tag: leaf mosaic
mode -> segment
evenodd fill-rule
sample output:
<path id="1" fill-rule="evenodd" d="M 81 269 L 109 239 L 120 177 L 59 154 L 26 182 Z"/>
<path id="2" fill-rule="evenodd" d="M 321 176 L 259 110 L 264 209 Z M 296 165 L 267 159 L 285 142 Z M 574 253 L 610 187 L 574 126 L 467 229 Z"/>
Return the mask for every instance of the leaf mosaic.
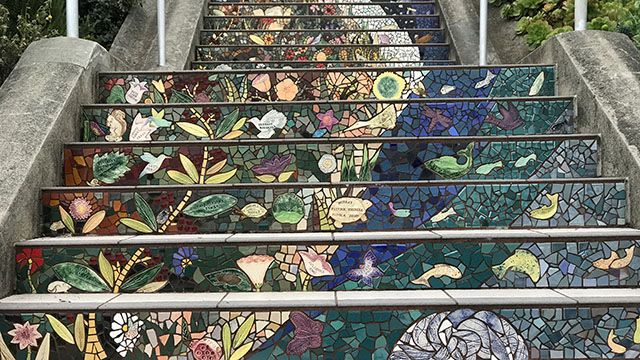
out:
<path id="1" fill-rule="evenodd" d="M 146 73 L 100 74 L 98 102 L 112 104 L 151 104 L 217 102 L 248 102 L 320 100 L 324 101 L 369 99 L 392 100 L 411 98 L 443 98 L 555 96 L 555 81 L 554 68 L 550 66 L 531 67 L 525 66 L 508 68 L 461 68 L 453 67 L 421 68 L 417 67 L 410 70 L 401 70 L 385 68 L 338 69 L 334 71 L 328 69 L 302 70 L 233 70 L 227 69 L 209 72 L 184 72 L 169 74 Z"/>
<path id="2" fill-rule="evenodd" d="M 85 232 L 103 234 L 160 233 L 288 232 L 345 230 L 350 231 L 402 230 L 412 229 L 508 227 L 517 228 L 542 227 L 622 226 L 626 224 L 626 199 L 625 182 L 618 180 L 512 181 L 512 183 L 448 182 L 433 184 L 429 182 L 393 183 L 311 184 L 248 184 L 244 186 L 196 185 L 205 183 L 211 176 L 204 171 L 189 171 L 190 161 L 184 160 L 185 171 L 175 175 L 183 183 L 192 186 L 146 188 L 116 187 L 75 190 L 55 189 L 43 191 L 43 230 L 48 234 L 63 232 L 84 233 L 87 220 L 100 213 L 103 219 L 98 226 Z M 258 205 L 268 211 L 242 213 L 241 208 Z M 362 169 L 345 170 L 353 176 L 362 176 Z M 153 214 L 142 216 L 150 208 Z"/>
<path id="3" fill-rule="evenodd" d="M 160 108 L 152 106 L 96 106 L 84 107 L 84 140 L 113 142 L 128 141 L 222 140 L 245 139 L 341 138 L 463 136 L 480 136 L 572 133 L 573 103 L 569 98 L 552 100 L 532 98 L 528 100 L 488 100 L 484 99 L 439 101 L 414 99 L 391 103 L 355 101 L 351 102 L 339 101 L 328 103 L 241 103 L 197 104 L 186 106 L 178 104 Z"/>
<path id="4" fill-rule="evenodd" d="M 597 139 L 593 139 L 521 141 L 440 142 L 404 139 L 370 142 L 336 141 L 331 143 L 253 142 L 240 145 L 233 143 L 182 143 L 172 142 L 148 144 L 136 143 L 67 145 L 65 149 L 65 186 L 130 185 L 175 185 L 184 184 L 185 175 L 206 157 L 212 166 L 206 169 L 206 184 L 229 183 L 337 182 L 352 181 L 403 181 L 455 179 L 503 179 L 597 177 L 598 155 Z M 189 171 L 183 165 L 187 161 Z"/>
<path id="5" fill-rule="evenodd" d="M 207 292 L 266 291 L 391 290 L 440 288 L 445 289 L 520 288 L 625 287 L 636 285 L 640 280 L 640 242 L 627 240 L 599 242 L 519 242 L 403 243 L 398 239 L 393 243 L 381 244 L 302 245 L 285 243 L 280 245 L 216 244 L 186 246 L 112 247 L 77 247 L 19 248 L 17 254 L 18 293 L 111 292 L 120 265 L 137 255 L 139 261 L 130 268 L 131 279 L 121 286 L 122 292 Z M 244 261 L 264 259 L 264 271 L 257 275 L 242 265 Z M 242 210 L 248 214 L 259 213 L 260 208 L 252 207 Z"/>
<path id="6" fill-rule="evenodd" d="M 79 359 L 165 359 L 174 358 L 199 360 L 244 359 L 327 359 L 360 359 L 364 358 L 421 360 L 438 353 L 452 358 L 471 359 L 486 355 L 499 359 L 558 359 L 591 357 L 600 359 L 635 358 L 640 355 L 638 320 L 640 311 L 637 307 L 567 307 L 554 308 L 452 309 L 446 310 L 422 309 L 388 310 L 383 309 L 282 311 L 261 312 L 245 311 L 200 311 L 146 312 L 26 314 L 19 315 L 3 314 L 0 318 L 0 351 L 6 359 L 25 359 L 37 352 L 38 359 L 52 358 Z"/>

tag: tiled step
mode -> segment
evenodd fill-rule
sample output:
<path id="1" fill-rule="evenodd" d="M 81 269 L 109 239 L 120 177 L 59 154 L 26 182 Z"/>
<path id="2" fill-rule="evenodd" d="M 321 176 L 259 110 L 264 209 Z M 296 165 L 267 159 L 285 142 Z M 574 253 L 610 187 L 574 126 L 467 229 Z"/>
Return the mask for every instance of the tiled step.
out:
<path id="1" fill-rule="evenodd" d="M 403 100 L 382 102 L 377 100 L 296 102 L 210 103 L 162 105 L 91 105 L 83 107 L 84 129 L 84 140 L 113 142 L 128 141 L 161 141 L 254 139 L 353 138 L 410 137 L 483 136 L 553 134 L 564 134 L 573 132 L 574 98 L 558 97 L 530 97 L 493 99 L 479 98 L 453 99 L 430 99 L 414 98 Z"/>
<path id="2" fill-rule="evenodd" d="M 381 8 L 362 9 L 366 14 L 359 13 L 354 15 L 349 14 L 343 15 L 246 15 L 204 16 L 203 29 L 213 30 L 234 29 L 322 29 L 350 28 L 375 29 L 407 29 L 436 28 L 440 27 L 440 14 L 389 15 L 383 12 Z"/>
<path id="3" fill-rule="evenodd" d="M 436 228 L 536 228 L 626 226 L 626 192 L 624 179 L 600 178 L 584 179 L 449 181 L 378 182 L 329 183 L 241 184 L 170 186 L 44 188 L 42 194 L 43 216 L 43 231 L 48 234 L 67 233 L 72 229 L 75 233 L 94 233 L 106 235 L 146 233 L 213 233 L 334 231 L 420 230 Z M 180 180 L 185 183 L 203 183 L 211 177 L 193 166 Z"/>
<path id="4" fill-rule="evenodd" d="M 329 44 L 318 44 L 314 45 L 302 44 L 275 44 L 266 46 L 257 44 L 237 45 L 216 45 L 196 46 L 196 60 L 205 61 L 221 61 L 226 59 L 231 63 L 237 60 L 244 61 L 253 59 L 257 61 L 268 60 L 300 61 L 317 60 L 339 61 L 360 60 L 405 60 L 409 61 L 430 60 L 449 60 L 449 43 L 431 43 L 429 44 L 391 44 L 387 45 L 369 44 L 364 45 L 344 44 L 335 45 Z"/>
<path id="5" fill-rule="evenodd" d="M 430 288 L 455 289 L 500 288 L 563 288 L 634 287 L 640 284 L 640 231 L 626 228 L 596 230 L 592 229 L 517 230 L 446 230 L 405 232 L 333 233 L 280 234 L 276 237 L 270 234 L 160 235 L 65 237 L 35 239 L 18 243 L 16 268 L 18 293 L 69 292 L 73 293 L 112 292 L 109 266 L 114 269 L 130 261 L 135 263 L 127 277 L 144 279 L 133 286 L 123 285 L 122 292 L 133 292 L 149 284 L 156 284 L 156 292 L 247 292 L 258 288 L 262 292 L 278 291 L 411 290 Z M 78 282 L 73 278 L 81 270 L 93 279 L 93 283 Z M 260 267 L 260 274 L 253 274 L 254 267 Z"/>
<path id="6" fill-rule="evenodd" d="M 209 15 L 213 16 L 225 14 L 226 15 L 236 15 L 275 14 L 289 12 L 293 15 L 333 15 L 331 14 L 365 11 L 378 13 L 382 11 L 387 14 L 403 15 L 424 14 L 433 14 L 437 13 L 437 4 L 433 1 L 413 1 L 409 2 L 395 1 L 372 1 L 370 2 L 358 1 L 349 2 L 345 1 L 337 1 L 329 3 L 315 2 L 299 2 L 293 1 L 271 2 L 264 3 L 251 1 L 245 2 L 226 2 L 222 4 L 217 4 L 213 2 L 208 5 Z"/>
<path id="7" fill-rule="evenodd" d="M 260 140 L 226 141 L 164 142 L 77 143 L 65 145 L 64 154 L 64 186 L 108 185 L 178 185 L 181 178 L 176 174 L 185 172 L 184 164 L 201 164 L 206 155 L 210 175 L 215 176 L 213 183 L 329 182 L 354 181 L 407 181 L 444 179 L 438 164 L 453 160 L 452 167 L 467 167 L 459 174 L 458 179 L 519 179 L 598 177 L 598 136 L 579 135 L 541 136 L 507 137 L 389 138 L 358 140 L 343 138 L 315 140 Z"/>
<path id="8" fill-rule="evenodd" d="M 305 100 L 322 101 L 368 99 L 391 100 L 410 97 L 443 98 L 533 96 L 555 96 L 555 66 L 535 65 L 521 65 L 519 66 L 488 67 L 450 66 L 405 69 L 401 68 L 388 68 L 308 69 L 292 69 L 280 70 L 270 69 L 162 72 L 135 72 L 101 73 L 99 77 L 99 91 L 97 103 L 122 103 L 137 104 L 233 101 L 301 101 Z"/>
<path id="9" fill-rule="evenodd" d="M 353 29 L 341 29 L 325 30 L 303 29 L 264 30 L 260 29 L 246 30 L 234 30 L 200 31 L 200 44 L 205 45 L 236 45 L 265 43 L 265 45 L 294 43 L 305 44 L 310 41 L 335 44 L 340 43 L 350 43 L 366 41 L 367 44 L 376 41 L 381 44 L 388 44 L 405 43 L 398 40 L 408 38 L 410 42 L 415 44 L 444 43 L 446 38 L 445 30 L 441 28 L 434 29 L 393 30 L 379 29 L 375 30 Z"/>
<path id="10" fill-rule="evenodd" d="M 16 338 L 16 332 L 7 329 L 25 329 L 36 344 L 56 357 L 62 356 L 66 359 L 147 358 L 185 358 L 206 359 L 237 358 L 320 359 L 425 359 L 435 352 L 454 355 L 461 359 L 485 358 L 504 359 L 594 359 L 637 358 L 640 354 L 636 324 L 640 310 L 640 295 L 638 289 L 563 290 L 541 289 L 446 290 L 276 293 L 158 294 L 99 294 L 78 296 L 73 294 L 16 295 L 0 301 L 2 334 L 4 346 L 3 354 L 12 353 L 23 360 L 27 351 L 36 351 L 36 346 L 21 349 L 8 341 Z"/>
<path id="11" fill-rule="evenodd" d="M 215 70 L 224 67 L 230 67 L 233 69 L 254 69 L 265 68 L 269 69 L 294 68 L 308 68 L 312 69 L 325 68 L 344 68 L 355 67 L 359 68 L 366 67 L 396 67 L 400 66 L 409 67 L 424 67 L 446 65 L 456 65 L 456 60 L 431 60 L 407 62 L 408 61 L 372 61 L 364 60 L 362 61 L 236 61 L 232 62 L 224 61 L 192 61 L 191 66 L 192 70 Z"/>

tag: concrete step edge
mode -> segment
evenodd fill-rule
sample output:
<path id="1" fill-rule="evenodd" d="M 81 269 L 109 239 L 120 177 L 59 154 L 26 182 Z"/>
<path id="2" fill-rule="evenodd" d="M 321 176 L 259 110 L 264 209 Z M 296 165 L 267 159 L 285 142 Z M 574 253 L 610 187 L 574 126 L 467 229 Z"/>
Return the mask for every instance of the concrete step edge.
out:
<path id="1" fill-rule="evenodd" d="M 493 289 L 447 290 L 348 291 L 326 292 L 295 292 L 197 293 L 121 294 L 36 294 L 14 295 L 0 300 L 0 313 L 7 312 L 122 311 L 138 310 L 142 311 L 181 310 L 238 310 L 253 309 L 257 311 L 265 310 L 286 309 L 393 308 L 422 307 L 454 308 L 465 307 L 475 308 L 490 307 L 495 308 L 542 307 L 590 307 L 612 305 L 637 306 L 640 302 L 640 288 L 608 288 L 588 289 Z"/>

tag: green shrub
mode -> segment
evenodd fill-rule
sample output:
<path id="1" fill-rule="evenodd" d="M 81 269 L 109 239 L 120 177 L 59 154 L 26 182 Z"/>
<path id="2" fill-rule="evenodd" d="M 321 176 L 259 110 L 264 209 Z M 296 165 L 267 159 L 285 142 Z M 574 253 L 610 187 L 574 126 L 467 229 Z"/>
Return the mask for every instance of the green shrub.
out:
<path id="1" fill-rule="evenodd" d="M 60 36 L 66 32 L 66 21 L 65 14 L 66 0 L 0 0 L 0 84 L 3 82 L 17 62 L 20 56 L 30 43 L 48 37 Z M 140 0 L 80 0 L 80 34 L 84 38 L 96 41 L 107 48 L 109 48 L 127 14 L 132 6 L 140 4 Z"/>
<path id="2" fill-rule="evenodd" d="M 544 41 L 556 34 L 573 30 L 575 4 L 574 0 L 489 0 L 493 5 L 500 7 L 502 16 L 507 19 L 518 20 L 517 27 L 517 33 L 523 36 L 528 44 L 533 48 L 540 46 Z M 627 34 L 640 48 L 640 0 L 590 0 L 588 10 L 588 28 L 596 30 L 615 31 Z"/>

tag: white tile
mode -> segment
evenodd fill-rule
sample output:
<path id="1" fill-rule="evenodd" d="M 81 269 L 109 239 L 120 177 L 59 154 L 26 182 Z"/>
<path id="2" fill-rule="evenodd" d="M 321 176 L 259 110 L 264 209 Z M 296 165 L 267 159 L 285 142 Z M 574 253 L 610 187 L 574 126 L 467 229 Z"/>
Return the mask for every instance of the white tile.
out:
<path id="1" fill-rule="evenodd" d="M 569 298 L 550 289 L 471 289 L 467 290 L 457 289 L 455 290 L 445 290 L 446 293 L 455 300 L 458 305 L 463 306 L 499 306 L 536 305 L 567 305 L 576 304 L 576 301 Z"/>
<path id="2" fill-rule="evenodd" d="M 542 229 L 535 229 L 533 231 L 553 237 L 578 238 L 591 238 L 595 237 L 613 240 L 620 237 L 636 237 L 640 240 L 640 230 L 629 228 L 613 228 L 606 227 L 602 228 L 564 228 Z"/>
<path id="3" fill-rule="evenodd" d="M 205 244 L 209 243 L 214 244 L 218 243 L 223 244 L 232 234 L 178 234 L 176 235 L 139 235 L 122 241 L 121 244 L 126 245 L 146 245 L 150 244 L 167 245 L 175 245 L 179 246 L 185 244 Z"/>
<path id="4" fill-rule="evenodd" d="M 100 306 L 100 310 L 130 310 L 128 309 L 139 310 L 153 309 L 162 310 L 181 310 L 185 309 L 192 310 L 212 310 L 216 308 L 226 293 L 157 293 L 153 294 L 121 294 L 108 302 Z"/>
<path id="5" fill-rule="evenodd" d="M 430 231 L 382 231 L 378 232 L 334 232 L 334 239 L 337 241 L 364 241 L 371 242 L 404 241 L 412 241 L 433 240 L 440 239 L 440 236 Z"/>
<path id="6" fill-rule="evenodd" d="M 220 303 L 219 307 L 229 309 L 244 308 L 286 308 L 318 308 L 335 307 L 336 303 L 335 298 L 335 293 L 331 291 L 319 291 L 315 292 L 298 291 L 294 292 L 240 292 L 228 293 Z"/>
<path id="7" fill-rule="evenodd" d="M 631 288 L 627 289 L 623 288 L 600 288 L 582 289 L 577 288 L 573 289 L 557 289 L 556 291 L 576 301 L 580 304 L 640 304 L 640 288 Z"/>
<path id="8" fill-rule="evenodd" d="M 117 296 L 117 294 L 106 293 L 102 294 L 86 294 L 26 294 L 14 295 L 0 300 L 0 311 L 19 311 L 23 312 L 27 311 L 31 312 L 42 311 L 52 312 L 61 311 L 91 311 L 96 310 L 103 304 Z"/>
<path id="9" fill-rule="evenodd" d="M 52 237 L 47 237 L 39 238 L 23 241 L 16 243 L 16 247 L 25 246 L 81 246 L 117 246 L 120 242 L 133 237 L 133 235 L 117 236 L 97 236 L 89 235 L 87 236 L 74 236 Z"/>
<path id="10" fill-rule="evenodd" d="M 333 241 L 333 237 L 331 233 L 327 232 L 313 232 L 311 233 L 302 232 L 298 233 L 240 233 L 232 235 L 226 242 L 233 243 L 249 242 L 254 243 L 275 243 L 292 244 L 304 242 L 304 243 L 323 242 L 329 242 Z"/>
<path id="11" fill-rule="evenodd" d="M 475 229 L 473 230 L 462 229 L 458 230 L 433 230 L 434 233 L 442 237 L 443 240 L 463 240 L 468 239 L 469 241 L 498 239 L 502 240 L 509 239 L 519 240 L 534 239 L 541 239 L 548 238 L 547 235 L 539 233 L 526 229 Z"/>
<path id="12" fill-rule="evenodd" d="M 411 290 L 389 291 L 340 291 L 336 292 L 337 302 L 338 306 L 345 307 L 374 307 L 379 306 L 383 307 L 404 306 L 433 306 L 456 305 L 455 301 L 452 299 L 442 290 L 429 289 L 427 290 Z"/>

